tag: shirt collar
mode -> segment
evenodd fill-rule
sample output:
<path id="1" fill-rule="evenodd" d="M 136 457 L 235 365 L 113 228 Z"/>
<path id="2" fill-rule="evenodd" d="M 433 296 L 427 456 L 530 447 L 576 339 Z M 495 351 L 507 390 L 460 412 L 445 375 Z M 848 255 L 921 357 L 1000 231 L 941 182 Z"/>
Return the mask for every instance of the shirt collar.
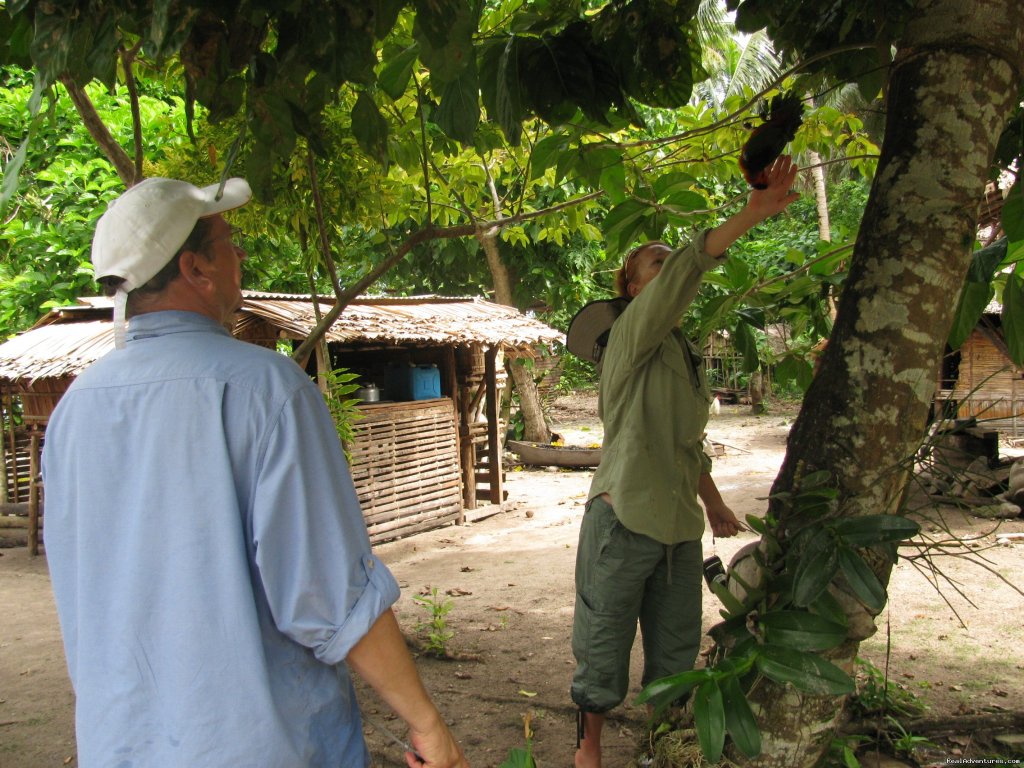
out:
<path id="1" fill-rule="evenodd" d="M 176 333 L 201 332 L 212 332 L 230 335 L 226 329 L 211 318 L 195 312 L 174 310 L 165 310 L 146 313 L 132 317 L 128 323 L 127 340 L 131 341 Z"/>

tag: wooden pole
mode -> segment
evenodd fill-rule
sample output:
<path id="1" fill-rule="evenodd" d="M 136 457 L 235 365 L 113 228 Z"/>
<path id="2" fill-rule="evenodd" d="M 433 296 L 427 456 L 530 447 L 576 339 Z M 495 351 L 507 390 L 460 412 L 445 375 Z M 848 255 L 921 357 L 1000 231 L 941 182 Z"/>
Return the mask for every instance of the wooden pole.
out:
<path id="1" fill-rule="evenodd" d="M 3 437 L 0 441 L 0 471 L 2 475 L 0 479 L 0 503 L 6 504 L 9 500 L 8 496 L 9 482 L 8 477 L 6 440 L 9 422 L 13 428 L 12 399 L 5 386 L 0 392 L 0 403 L 3 432 Z"/>
<path id="2" fill-rule="evenodd" d="M 488 448 L 489 456 L 488 466 L 489 474 L 490 498 L 492 503 L 500 506 L 503 502 L 502 467 L 501 447 L 499 437 L 498 398 L 496 379 L 496 367 L 497 347 L 489 347 L 485 354 L 486 403 Z"/>
<path id="3" fill-rule="evenodd" d="M 455 446 L 456 454 L 460 459 L 460 478 L 461 498 L 465 499 L 465 478 L 467 474 L 462 461 L 463 424 L 460 402 L 463 398 L 458 386 L 457 363 L 454 346 L 445 346 L 442 365 L 444 383 L 442 389 L 442 395 L 446 394 L 452 399 L 456 427 L 455 432 Z M 457 524 L 461 525 L 465 523 L 465 503 L 459 510 Z"/>
<path id="4" fill-rule="evenodd" d="M 475 462 L 475 450 L 470 428 L 471 424 L 470 399 L 468 391 L 460 393 L 459 402 L 459 439 L 461 450 L 460 460 L 463 480 L 463 500 L 465 509 L 473 510 L 477 508 Z"/>
<path id="5" fill-rule="evenodd" d="M 33 430 L 30 440 L 30 466 L 29 489 L 29 515 L 28 540 L 29 554 L 33 556 L 38 555 L 39 547 L 39 482 L 38 478 L 39 470 L 40 437 L 38 431 Z"/>

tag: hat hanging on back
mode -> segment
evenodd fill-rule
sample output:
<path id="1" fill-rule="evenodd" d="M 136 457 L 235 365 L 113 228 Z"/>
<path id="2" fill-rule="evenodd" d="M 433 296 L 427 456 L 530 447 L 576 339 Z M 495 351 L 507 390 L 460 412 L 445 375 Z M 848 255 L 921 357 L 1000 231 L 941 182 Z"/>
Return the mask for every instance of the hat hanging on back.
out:
<path id="1" fill-rule="evenodd" d="M 624 297 L 593 301 L 581 308 L 571 320 L 566 337 L 566 346 L 569 351 L 582 359 L 597 363 L 601 361 L 607 344 L 612 325 L 628 305 L 630 300 Z"/>
<path id="2" fill-rule="evenodd" d="M 198 220 L 243 206 L 251 199 L 251 188 L 243 178 L 231 178 L 225 182 L 222 193 L 220 183 L 201 188 L 184 181 L 155 177 L 138 183 L 112 202 L 98 222 L 93 240 L 91 256 L 96 278 L 119 277 L 124 279 L 115 296 L 115 347 L 124 347 L 124 312 L 127 293 L 143 285 L 156 275 L 175 255 L 188 238 Z"/>

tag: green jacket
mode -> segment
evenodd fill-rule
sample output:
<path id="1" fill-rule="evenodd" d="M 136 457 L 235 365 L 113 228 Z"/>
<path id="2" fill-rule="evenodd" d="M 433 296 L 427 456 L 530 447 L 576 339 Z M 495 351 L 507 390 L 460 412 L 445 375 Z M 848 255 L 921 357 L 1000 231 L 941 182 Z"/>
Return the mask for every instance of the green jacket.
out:
<path id="1" fill-rule="evenodd" d="M 613 325 L 602 363 L 598 408 L 604 427 L 603 456 L 592 482 L 589 499 L 606 492 L 611 496 L 616 515 L 625 528 L 668 544 L 701 539 L 704 529 L 704 511 L 697 497 L 699 475 L 711 471 L 711 460 L 702 449 L 711 398 L 700 353 L 677 328 L 685 311 L 695 297 L 704 273 L 722 262 L 704 252 L 704 232 L 699 233 L 690 244 L 669 254 L 658 274 L 629 305 Z"/>

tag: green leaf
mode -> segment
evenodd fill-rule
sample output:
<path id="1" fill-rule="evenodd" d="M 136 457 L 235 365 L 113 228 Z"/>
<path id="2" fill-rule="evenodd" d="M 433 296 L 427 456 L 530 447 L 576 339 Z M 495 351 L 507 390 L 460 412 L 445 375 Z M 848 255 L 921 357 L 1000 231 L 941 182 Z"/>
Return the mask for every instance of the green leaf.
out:
<path id="1" fill-rule="evenodd" d="M 957 311 L 947 342 L 952 349 L 959 349 L 977 325 L 993 294 L 993 289 L 990 283 L 967 281 L 964 285 Z"/>
<path id="2" fill-rule="evenodd" d="M 535 768 L 536 764 L 532 756 L 529 751 L 519 748 L 513 748 L 509 753 L 507 758 L 499 766 L 499 768 Z"/>
<path id="3" fill-rule="evenodd" d="M 813 367 L 806 359 L 792 355 L 788 355 L 776 363 L 774 370 L 776 380 L 781 383 L 794 382 L 801 390 L 806 391 L 813 379 Z"/>
<path id="4" fill-rule="evenodd" d="M 726 585 L 720 582 L 713 582 L 708 586 L 712 592 L 722 603 L 730 617 L 743 614 L 745 611 L 743 604 L 731 593 Z"/>
<path id="5" fill-rule="evenodd" d="M 559 156 L 567 150 L 567 140 L 563 134 L 553 134 L 539 141 L 533 148 L 530 160 L 530 179 L 533 180 L 542 177 L 546 171 L 557 163 Z M 560 180 L 556 178 L 556 183 Z"/>
<path id="6" fill-rule="evenodd" d="M 838 555 L 836 543 L 830 531 L 823 530 L 813 537 L 801 554 L 794 573 L 793 602 L 799 607 L 806 607 L 816 599 L 828 586 L 838 570 Z"/>
<path id="7" fill-rule="evenodd" d="M 712 679 L 704 683 L 697 689 L 694 699 L 694 719 L 699 742 L 705 758 L 709 763 L 717 763 L 722 754 L 725 736 L 725 713 L 722 692 L 717 682 Z"/>
<path id="8" fill-rule="evenodd" d="M 1011 242 L 1024 241 L 1024 185 L 1019 178 L 1009 192 L 1004 202 L 1001 215 L 1002 228 Z"/>
<path id="9" fill-rule="evenodd" d="M 489 115 L 498 122 L 511 145 L 516 146 L 520 144 L 522 133 L 522 120 L 527 116 L 524 108 L 520 74 L 520 47 L 518 38 L 510 36 L 503 43 L 498 39 L 481 51 L 480 79 L 484 102 Z"/>
<path id="10" fill-rule="evenodd" d="M 985 247 L 974 252 L 968 272 L 968 281 L 984 283 L 991 283 L 999 268 L 1007 257 L 1008 240 L 1004 237 Z"/>
<path id="11" fill-rule="evenodd" d="M 712 675 L 712 670 L 705 668 L 679 673 L 653 681 L 646 686 L 637 697 L 637 703 L 651 702 L 662 705 L 667 704 L 687 694 L 696 686 L 710 679 Z"/>
<path id="12" fill-rule="evenodd" d="M 762 746 L 761 735 L 755 718 L 748 702 L 736 677 L 727 677 L 720 682 L 725 716 L 725 726 L 737 747 L 747 758 L 753 758 L 760 754 Z"/>
<path id="13" fill-rule="evenodd" d="M 368 155 L 384 165 L 387 161 L 387 145 L 388 127 L 387 123 L 380 113 L 372 97 L 364 91 L 360 93 L 351 112 L 352 126 L 352 131 L 360 147 Z"/>
<path id="14" fill-rule="evenodd" d="M 27 156 L 27 150 L 32 138 L 42 121 L 44 116 L 39 114 L 44 86 L 42 74 L 36 73 L 33 90 L 28 102 L 31 120 L 25 137 L 22 143 L 4 168 L 3 179 L 0 185 L 0 212 L 4 211 L 8 203 L 17 192 L 19 176 Z"/>
<path id="15" fill-rule="evenodd" d="M 832 475 L 829 470 L 818 470 L 804 476 L 801 482 L 801 493 L 807 493 L 816 489 L 827 488 L 831 489 Z"/>
<path id="16" fill-rule="evenodd" d="M 695 211 L 703 211 L 708 208 L 708 200 L 702 195 L 693 191 L 676 191 L 665 197 L 662 203 L 671 208 L 674 213 L 681 214 L 689 214 Z"/>
<path id="17" fill-rule="evenodd" d="M 459 77 L 445 86 L 439 107 L 434 113 L 433 117 L 435 122 L 446 134 L 459 141 L 465 146 L 472 145 L 475 132 L 480 120 L 477 79 L 475 66 L 468 66 Z"/>
<path id="18" fill-rule="evenodd" d="M 473 35 L 477 28 L 479 18 L 478 11 L 482 4 L 460 0 L 416 0 L 415 5 L 417 10 L 413 34 L 419 45 L 419 58 L 430 71 L 432 81 L 438 84 L 450 82 L 460 77 L 466 68 L 474 64 Z"/>
<path id="19" fill-rule="evenodd" d="M 1010 358 L 1015 364 L 1020 365 L 1024 364 L 1024 281 L 1015 271 L 1008 275 L 1003 291 L 1002 312 L 1002 324 Z"/>
<path id="20" fill-rule="evenodd" d="M 631 199 L 613 207 L 605 217 L 602 223 L 602 228 L 607 245 L 608 253 L 625 253 L 636 237 L 643 229 L 645 225 L 644 215 L 648 212 L 649 208 L 638 201 Z"/>
<path id="21" fill-rule="evenodd" d="M 623 164 L 622 151 L 610 145 L 599 143 L 587 144 L 580 148 L 579 155 L 580 161 L 577 166 L 580 172 L 594 187 L 603 188 L 614 203 L 622 203 L 625 199 L 625 170 Z"/>
<path id="22" fill-rule="evenodd" d="M 911 538 L 919 533 L 921 527 L 916 522 L 900 516 L 882 514 L 847 518 L 840 521 L 835 525 L 835 532 L 843 544 L 854 547 L 865 547 L 888 542 L 901 542 Z"/>
<path id="23" fill-rule="evenodd" d="M 886 590 L 877 577 L 858 552 L 848 547 L 839 547 L 839 559 L 840 567 L 851 588 L 864 605 L 871 611 L 877 614 L 884 607 L 887 597 Z"/>
<path id="24" fill-rule="evenodd" d="M 766 644 L 759 647 L 756 665 L 761 673 L 777 682 L 791 685 L 802 692 L 821 695 L 845 695 L 854 692 L 854 682 L 848 674 L 834 665 L 816 655 L 773 645 Z"/>
<path id="25" fill-rule="evenodd" d="M 610 163 L 601 172 L 598 184 L 604 191 L 612 203 L 617 204 L 626 200 L 625 167 L 620 157 L 617 162 Z"/>
<path id="26" fill-rule="evenodd" d="M 413 44 L 401 52 L 386 59 L 383 67 L 378 77 L 378 85 L 391 99 L 397 100 L 405 93 L 410 81 L 419 50 L 417 45 Z"/>
<path id="27" fill-rule="evenodd" d="M 689 174 L 681 172 L 670 172 L 658 177 L 653 183 L 653 190 L 656 197 L 659 201 L 665 201 L 672 195 L 681 192 L 690 192 L 696 181 L 695 177 Z"/>
<path id="28" fill-rule="evenodd" d="M 743 356 L 742 363 L 742 372 L 750 373 L 758 369 L 760 364 L 756 340 L 751 325 L 742 318 L 738 318 L 738 322 L 734 328 L 733 343 Z"/>
<path id="29" fill-rule="evenodd" d="M 817 615 L 802 611 L 783 610 L 768 612 L 760 616 L 759 623 L 765 630 L 766 640 L 772 644 L 807 651 L 824 650 L 837 646 L 846 638 L 847 632 L 846 626 Z"/>
<path id="30" fill-rule="evenodd" d="M 746 523 L 753 531 L 763 536 L 766 533 L 767 529 L 763 518 L 756 516 L 752 514 L 748 514 L 745 518 Z"/>
<path id="31" fill-rule="evenodd" d="M 846 626 L 848 621 L 845 611 L 835 596 L 826 590 L 820 594 L 818 598 L 811 603 L 807 608 L 815 615 L 820 616 L 834 623 Z"/>

